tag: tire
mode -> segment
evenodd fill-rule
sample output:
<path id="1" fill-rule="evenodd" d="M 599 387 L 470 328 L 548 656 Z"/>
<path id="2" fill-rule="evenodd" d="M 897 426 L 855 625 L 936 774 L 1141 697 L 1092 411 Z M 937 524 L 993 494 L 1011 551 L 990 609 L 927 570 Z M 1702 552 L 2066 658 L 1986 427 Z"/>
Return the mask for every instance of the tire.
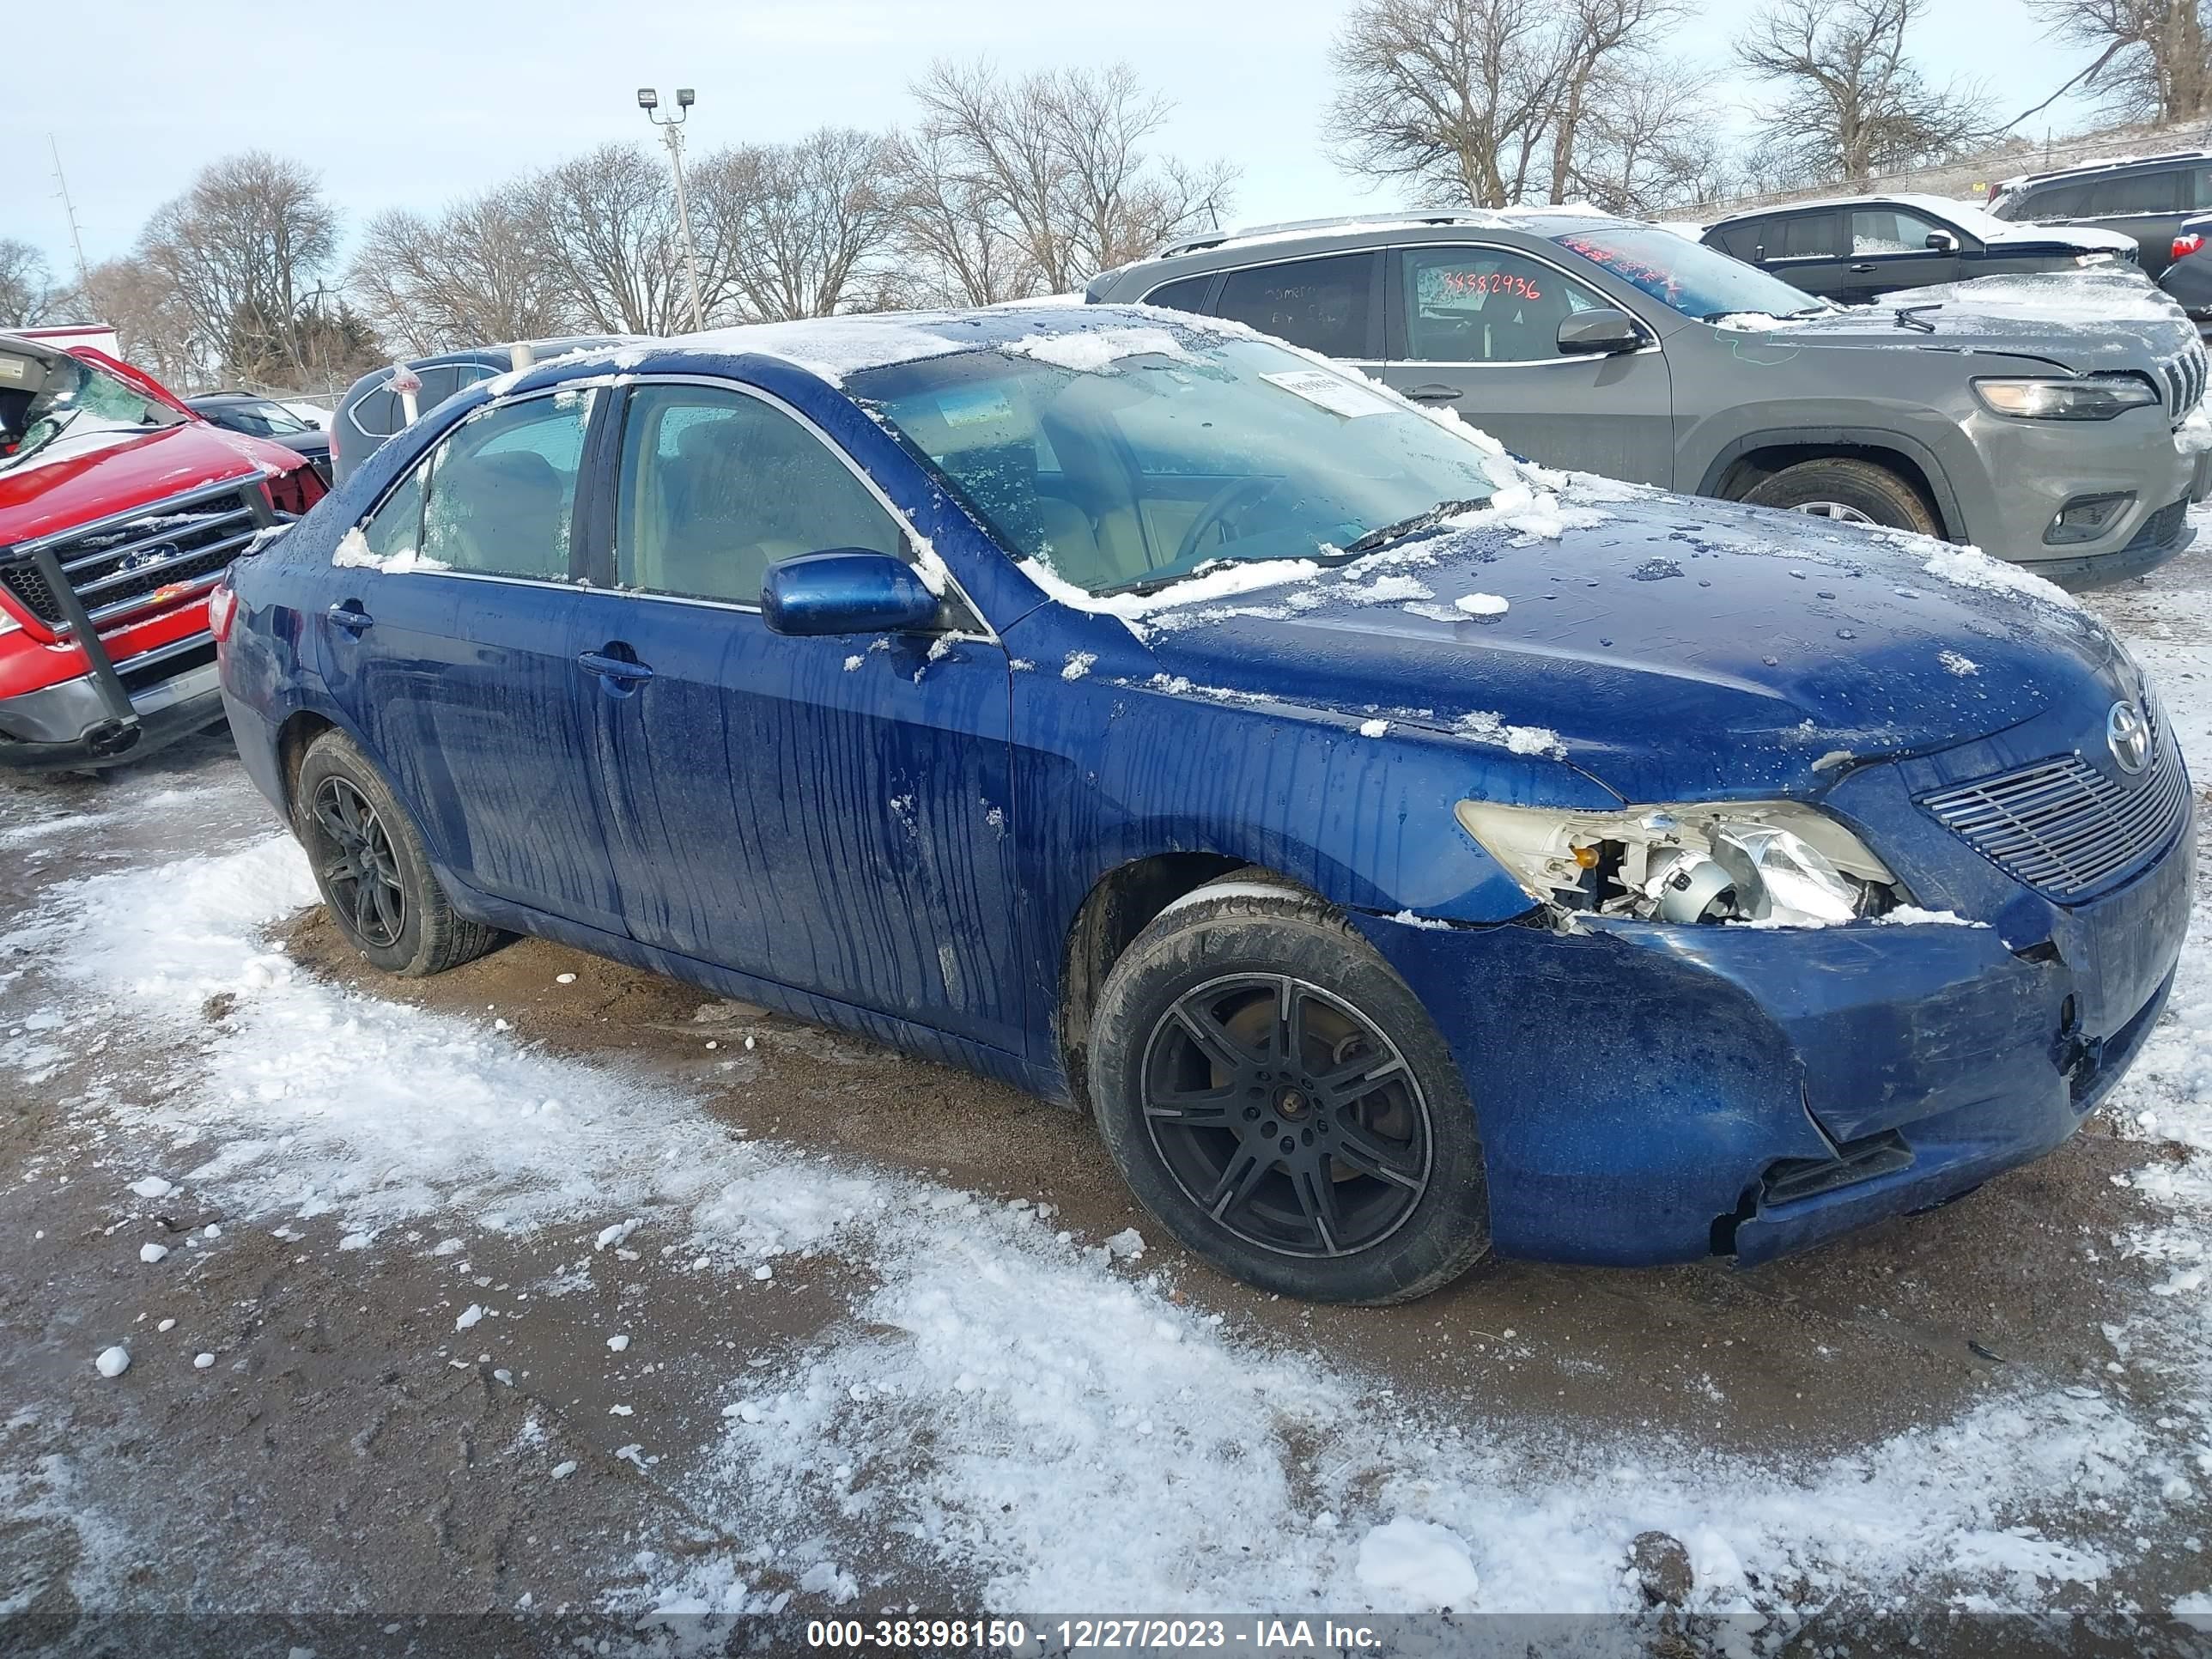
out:
<path id="1" fill-rule="evenodd" d="M 1940 537 L 1941 526 L 1917 489 L 1899 475 L 1880 465 L 1856 459 L 1835 458 L 1800 462 L 1769 476 L 1741 498 L 1747 503 L 1810 513 L 1832 508 L 1822 516 Z"/>
<path id="2" fill-rule="evenodd" d="M 1108 1146 L 1136 1198 L 1181 1242 L 1234 1277 L 1267 1291 L 1322 1302 L 1377 1305 L 1416 1298 L 1455 1279 L 1487 1253 L 1490 1239 L 1484 1158 L 1474 1111 L 1458 1069 L 1423 1006 L 1374 948 L 1330 908 L 1297 889 L 1258 890 L 1249 872 L 1180 901 L 1144 929 L 1112 968 L 1101 991 L 1089 1041 L 1088 1073 L 1094 1115 Z M 1295 1012 L 1294 1063 L 1284 1066 L 1285 1004 Z"/>
<path id="3" fill-rule="evenodd" d="M 486 953 L 501 939 L 495 929 L 458 917 L 434 875 L 418 828 L 372 763 L 349 738 L 333 729 L 314 738 L 302 759 L 294 794 L 294 831 L 313 864 L 319 889 L 340 931 L 374 966 L 395 976 L 420 977 L 441 973 Z"/>

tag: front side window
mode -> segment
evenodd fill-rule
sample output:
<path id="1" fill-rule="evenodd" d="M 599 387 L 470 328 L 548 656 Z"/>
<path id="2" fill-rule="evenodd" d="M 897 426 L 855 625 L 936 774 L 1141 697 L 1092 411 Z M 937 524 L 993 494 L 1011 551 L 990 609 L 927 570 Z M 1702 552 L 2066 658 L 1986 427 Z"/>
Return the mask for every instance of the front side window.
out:
<path id="1" fill-rule="evenodd" d="M 757 606 L 768 567 L 783 559 L 837 548 L 861 548 L 905 558 L 908 550 L 896 521 L 836 454 L 800 422 L 763 400 L 731 390 L 687 385 L 647 385 L 632 392 L 626 413 L 615 556 L 618 584 L 654 592 Z"/>
<path id="2" fill-rule="evenodd" d="M 1228 272 L 1215 308 L 1217 313 L 1323 356 L 1347 359 L 1365 359 L 1373 356 L 1370 329 L 1375 270 L 1379 253 L 1358 253 L 1317 258 Z"/>
<path id="3" fill-rule="evenodd" d="M 1766 245 L 1769 258 L 1835 258 L 1842 252 L 1837 215 L 1830 213 L 1796 216 L 1776 222 L 1770 230 Z"/>
<path id="4" fill-rule="evenodd" d="M 1754 221 L 1721 227 L 1711 233 L 1712 239 L 1731 257 L 1747 262 L 1754 262 L 1763 257 L 1765 239 L 1770 221 Z"/>
<path id="5" fill-rule="evenodd" d="M 1926 252 L 1929 248 L 1929 236 L 1945 228 L 1931 221 L 1897 208 L 1854 210 L 1850 215 L 1852 254 L 1858 257 Z"/>
<path id="6" fill-rule="evenodd" d="M 1604 304 L 1595 295 L 1545 264 L 1512 251 L 1484 247 L 1408 248 L 1401 255 L 1408 360 L 1453 363 L 1512 363 L 1543 361 L 1559 356 L 1559 326 L 1577 311 L 1595 308 Z"/>
<path id="7" fill-rule="evenodd" d="M 1060 580 L 1094 592 L 1160 587 L 1224 560 L 1307 559 L 1340 562 L 1352 544 L 1449 503 L 1480 502 L 1496 489 L 1483 447 L 1376 389 L 1355 372 L 1329 369 L 1272 343 L 1169 325 L 1173 350 L 1138 350 L 1094 371 L 1077 371 L 1013 349 L 964 352 L 853 374 L 848 386 L 897 429 L 1016 560 L 1037 560 Z"/>
<path id="8" fill-rule="evenodd" d="M 1701 320 L 1745 313 L 1788 316 L 1823 312 L 1829 307 L 1771 275 L 1657 227 L 1620 222 L 1610 222 L 1554 234 L 1553 242 L 1680 313 Z M 1769 258 L 1777 252 L 1771 239 L 1767 245 Z"/>
<path id="9" fill-rule="evenodd" d="M 421 550 L 425 558 L 462 572 L 557 580 L 569 576 L 573 512 L 585 441 L 596 392 L 578 387 L 501 407 L 464 422 L 439 445 L 428 465 Z"/>

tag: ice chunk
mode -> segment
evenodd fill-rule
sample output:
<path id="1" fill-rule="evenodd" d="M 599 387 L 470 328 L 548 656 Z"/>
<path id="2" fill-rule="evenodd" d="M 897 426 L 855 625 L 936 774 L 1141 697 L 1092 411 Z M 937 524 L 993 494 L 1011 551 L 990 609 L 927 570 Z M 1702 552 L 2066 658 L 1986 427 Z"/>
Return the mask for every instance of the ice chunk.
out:
<path id="1" fill-rule="evenodd" d="M 128 1369 L 131 1362 L 131 1358 L 126 1347 L 118 1345 L 104 1350 L 97 1358 L 94 1363 L 99 1373 L 105 1377 L 112 1378 L 120 1376 Z"/>
<path id="2" fill-rule="evenodd" d="M 1474 1603 L 1480 1583 L 1469 1549 L 1456 1534 L 1443 1527 L 1401 1515 L 1370 1530 L 1362 1540 L 1358 1554 L 1357 1574 L 1362 1586 L 1393 1605 L 1425 1610 L 1449 1607 L 1464 1611 Z"/>

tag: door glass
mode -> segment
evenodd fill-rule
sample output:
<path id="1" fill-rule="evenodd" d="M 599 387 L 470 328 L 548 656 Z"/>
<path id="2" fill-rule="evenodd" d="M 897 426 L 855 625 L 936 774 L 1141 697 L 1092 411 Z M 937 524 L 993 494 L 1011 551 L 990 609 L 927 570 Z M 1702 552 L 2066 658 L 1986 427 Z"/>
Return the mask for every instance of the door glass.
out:
<path id="1" fill-rule="evenodd" d="M 1759 221 L 1722 228 L 1712 234 L 1724 252 L 1739 259 L 1752 263 L 1760 257 L 1761 249 L 1771 222 Z"/>
<path id="2" fill-rule="evenodd" d="M 1850 216 L 1852 254 L 1856 257 L 1927 252 L 1929 235 L 1943 228 L 1901 209 L 1854 210 Z"/>
<path id="3" fill-rule="evenodd" d="M 1799 216 L 1780 221 L 1771 228 L 1765 241 L 1769 258 L 1832 258 L 1841 256 L 1838 215 L 1823 213 Z"/>
<path id="4" fill-rule="evenodd" d="M 1374 356 L 1370 338 L 1371 300 L 1375 253 L 1328 256 L 1228 273 L 1215 312 L 1326 356 L 1360 360 Z"/>
<path id="5" fill-rule="evenodd" d="M 2181 174 L 2176 171 L 2124 176 L 2098 183 L 2091 190 L 2091 211 L 2097 216 L 2170 212 L 2179 210 Z"/>
<path id="6" fill-rule="evenodd" d="M 2212 207 L 2212 167 L 2199 167 L 2190 169 L 2186 201 L 2189 205 L 2199 209 Z"/>
<path id="7" fill-rule="evenodd" d="M 1169 308 L 1203 313 L 1208 291 L 1214 280 L 1214 272 L 1206 273 L 1167 283 L 1145 295 L 1143 303 Z"/>
<path id="8" fill-rule="evenodd" d="M 380 439 L 391 436 L 398 430 L 402 423 L 399 403 L 397 394 L 386 386 L 367 393 L 351 406 L 348 416 L 365 435 Z"/>
<path id="9" fill-rule="evenodd" d="M 1406 293 L 1407 355 L 1409 361 L 1462 363 L 1537 362 L 1560 356 L 1557 339 L 1559 325 L 1576 311 L 1595 308 L 1604 301 L 1546 264 L 1508 251 L 1489 248 L 1405 249 L 1401 260 Z"/>
<path id="10" fill-rule="evenodd" d="M 2025 218 L 2031 221 L 2085 216 L 2092 212 L 2090 187 L 2085 184 L 2074 184 L 2049 188 L 2034 192 L 2024 200 L 2014 217 Z"/>
<path id="11" fill-rule="evenodd" d="M 380 560 L 413 552 L 420 546 L 424 482 L 428 471 L 428 463 L 414 467 L 363 525 L 363 536 L 370 551 Z"/>
<path id="12" fill-rule="evenodd" d="M 518 403 L 466 422 L 440 445 L 432 461 L 424 517 L 424 556 L 462 572 L 562 580 L 568 575 L 572 512 L 585 439 L 596 392 L 576 388 Z"/>
<path id="13" fill-rule="evenodd" d="M 785 558 L 837 548 L 863 548 L 904 558 L 909 554 L 896 522 L 837 455 L 801 424 L 763 401 L 736 392 L 693 386 L 641 386 L 631 394 L 625 425 L 615 568 L 619 585 L 656 592 L 757 605 L 768 567 Z"/>

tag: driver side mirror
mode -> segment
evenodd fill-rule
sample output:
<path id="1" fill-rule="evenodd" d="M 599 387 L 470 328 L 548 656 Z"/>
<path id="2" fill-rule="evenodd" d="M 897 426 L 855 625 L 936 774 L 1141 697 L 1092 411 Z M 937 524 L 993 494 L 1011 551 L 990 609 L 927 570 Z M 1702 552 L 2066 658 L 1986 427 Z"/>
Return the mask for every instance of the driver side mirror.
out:
<path id="1" fill-rule="evenodd" d="M 1956 238 L 1948 232 L 1936 230 L 1929 233 L 1925 239 L 1925 246 L 1929 250 L 1942 252 L 1956 252 L 1958 245 Z"/>
<path id="2" fill-rule="evenodd" d="M 1609 307 L 1601 307 L 1573 313 L 1560 323 L 1556 337 L 1557 348 L 1562 355 L 1611 355 L 1637 351 L 1645 343 L 1646 337 L 1642 326 L 1625 311 Z"/>
<path id="3" fill-rule="evenodd" d="M 762 591 L 763 619 L 772 631 L 787 635 L 811 636 L 915 630 L 931 627 L 937 619 L 939 602 L 906 562 L 866 548 L 841 548 L 792 557 L 775 563 L 766 571 Z"/>

